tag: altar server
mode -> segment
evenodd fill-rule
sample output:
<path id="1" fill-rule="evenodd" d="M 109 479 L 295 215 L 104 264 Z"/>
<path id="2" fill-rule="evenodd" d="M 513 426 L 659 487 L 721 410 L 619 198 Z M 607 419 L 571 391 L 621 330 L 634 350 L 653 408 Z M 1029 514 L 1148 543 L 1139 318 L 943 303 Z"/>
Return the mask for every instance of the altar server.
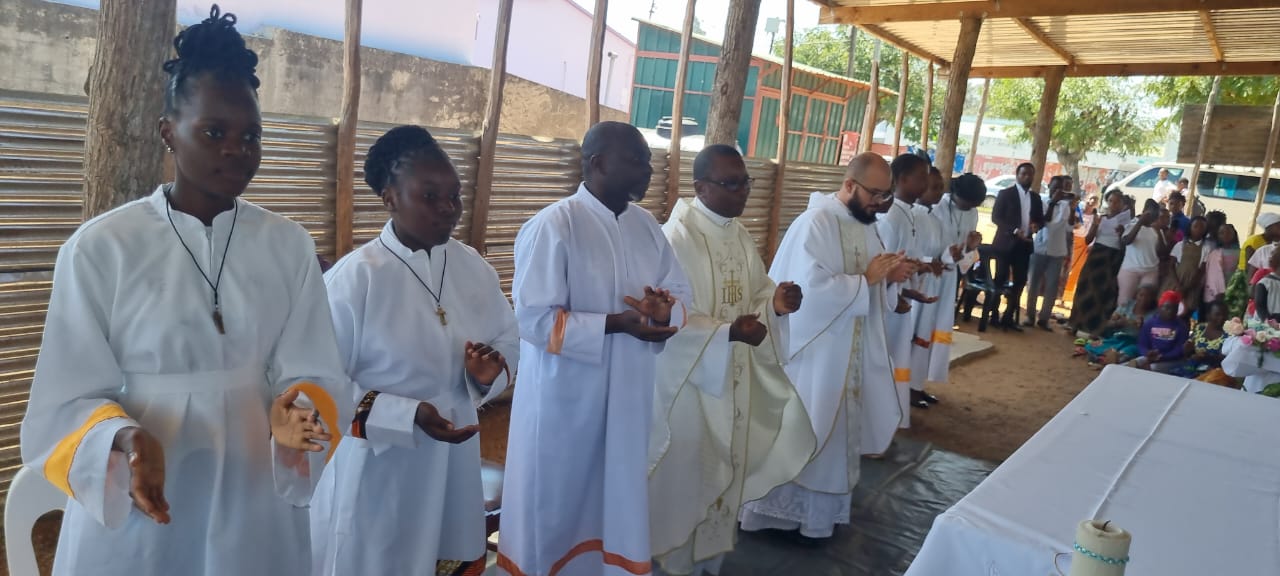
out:
<path id="1" fill-rule="evenodd" d="M 680 199 L 663 229 L 690 280 L 694 297 L 687 326 L 671 339 L 659 359 L 650 456 L 651 546 L 665 574 L 718 574 L 724 554 L 734 549 L 740 507 L 796 477 L 814 452 L 814 437 L 804 407 L 781 366 L 787 356 L 789 315 L 800 309 L 804 292 L 793 281 L 773 282 L 747 229 L 736 219 L 743 213 L 753 183 L 741 156 L 732 146 L 713 145 L 700 152 L 693 164 L 695 199 Z"/>
<path id="2" fill-rule="evenodd" d="M 337 441 L 352 419 L 349 385 L 338 358 L 314 242 L 301 226 L 239 198 L 260 165 L 262 125 L 257 100 L 256 57 L 234 28 L 235 18 L 214 7 L 209 18 L 180 32 L 175 43 L 177 58 L 164 64 L 169 77 L 159 135 L 174 161 L 176 181 L 83 224 L 59 250 L 44 336 L 21 434 L 23 462 L 68 495 L 53 573 L 135 576 L 258 574 L 305 574 L 310 570 L 306 506 L 327 451 L 317 442 Z M 304 393 L 320 414 L 301 407 Z"/>
<path id="3" fill-rule="evenodd" d="M 941 225 L 941 237 L 946 248 L 942 254 L 946 268 L 941 279 L 938 308 L 930 340 L 931 344 L 927 350 L 913 351 L 913 375 L 916 370 L 927 371 L 926 381 L 932 383 L 945 383 L 949 381 L 949 368 L 959 280 L 973 266 L 977 258 L 976 248 L 970 249 L 969 236 L 977 230 L 978 212 L 974 209 L 984 201 L 986 192 L 985 182 L 973 174 L 965 174 L 952 179 L 951 190 L 932 210 L 932 215 Z M 927 358 L 926 364 L 921 358 Z"/>
<path id="4" fill-rule="evenodd" d="M 582 143 L 584 181 L 575 194 L 542 210 L 524 225 L 516 238 L 513 295 L 521 339 L 520 383 L 515 389 L 508 444 L 498 563 L 508 574 L 519 576 L 597 576 L 650 574 L 651 568 L 647 469 L 656 357 L 684 323 L 691 295 L 685 275 L 653 215 L 633 203 L 643 199 L 652 173 L 649 148 L 639 131 L 627 124 L 606 121 L 590 128 Z"/>
<path id="5" fill-rule="evenodd" d="M 877 228 L 888 252 L 904 252 L 913 262 L 923 263 L 925 259 L 919 229 L 924 218 L 914 205 L 929 188 L 929 165 L 927 159 L 915 154 L 903 154 L 895 158 L 891 166 L 893 193 L 893 203 L 888 212 L 877 221 Z M 911 350 L 916 324 L 923 306 L 936 301 L 936 294 L 924 294 L 919 291 L 920 284 L 913 279 L 909 282 L 891 287 L 891 294 L 895 291 L 899 294 L 896 313 L 886 316 L 886 337 L 893 368 L 893 374 L 904 416 L 899 426 L 909 428 L 910 415 L 907 407 L 928 408 L 928 403 L 912 392 Z"/>
<path id="6" fill-rule="evenodd" d="M 803 537 L 830 538 L 836 524 L 849 524 L 852 491 L 860 476 L 860 455 L 886 451 L 902 416 L 892 378 L 884 330 L 884 318 L 897 305 L 886 297 L 886 282 L 904 282 L 914 270 L 903 254 L 884 251 L 875 229 L 875 211 L 890 194 L 890 168 L 883 158 L 871 152 L 853 158 L 839 192 L 812 194 L 807 210 L 789 227 L 777 251 L 770 273 L 775 281 L 793 277 L 804 292 L 804 305 L 791 319 L 787 374 L 795 385 L 809 415 L 819 451 L 794 481 L 772 490 L 766 498 L 746 504 L 740 516 L 743 530 L 798 530 Z"/>
<path id="7" fill-rule="evenodd" d="M 434 138 L 420 126 L 401 126 L 388 131 L 370 148 L 364 164 L 364 178 L 391 215 L 379 236 L 339 261 L 325 277 L 341 359 L 356 387 L 357 412 L 351 436 L 339 449 L 321 480 L 313 506 L 312 523 L 315 575 L 462 574 L 483 571 L 486 543 L 477 407 L 506 390 L 519 351 L 515 318 L 494 270 L 476 251 L 450 237 L 462 213 L 461 184 L 454 166 Z"/>

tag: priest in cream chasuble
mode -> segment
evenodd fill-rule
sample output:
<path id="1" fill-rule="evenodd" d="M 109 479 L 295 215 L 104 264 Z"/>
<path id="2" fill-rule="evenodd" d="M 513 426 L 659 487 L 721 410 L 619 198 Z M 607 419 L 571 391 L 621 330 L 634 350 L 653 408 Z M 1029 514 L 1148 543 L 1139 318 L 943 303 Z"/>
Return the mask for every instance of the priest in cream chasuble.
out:
<path id="1" fill-rule="evenodd" d="M 688 277 L 694 295 L 687 326 L 669 341 L 658 362 L 650 456 L 650 529 L 653 554 L 666 574 L 718 573 L 722 556 L 734 548 L 739 510 L 743 503 L 761 498 L 774 488 L 795 479 L 814 451 L 815 440 L 804 407 L 781 366 L 787 350 L 788 315 L 800 307 L 802 293 L 798 284 L 771 281 L 748 230 L 738 221 L 752 186 L 742 157 L 732 147 L 716 145 L 703 150 L 693 164 L 697 199 L 680 199 L 663 230 Z"/>

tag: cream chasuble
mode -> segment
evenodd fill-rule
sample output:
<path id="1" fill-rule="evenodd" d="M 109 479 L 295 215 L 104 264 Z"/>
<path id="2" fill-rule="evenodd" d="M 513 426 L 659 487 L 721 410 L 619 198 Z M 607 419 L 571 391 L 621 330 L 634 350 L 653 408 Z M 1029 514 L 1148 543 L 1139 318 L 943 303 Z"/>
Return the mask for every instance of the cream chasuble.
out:
<path id="1" fill-rule="evenodd" d="M 650 212 L 633 204 L 616 216 L 583 185 L 577 193 L 544 209 L 524 225 L 516 239 L 513 296 L 522 343 L 519 376 L 512 410 L 505 476 L 498 567 L 515 576 L 616 576 L 649 574 L 651 569 L 647 472 L 656 358 L 665 345 L 644 342 L 624 333 L 605 335 L 606 316 L 629 309 L 623 297 L 643 298 L 645 286 L 669 290 L 676 301 L 670 325 L 683 326 L 691 295 L 686 278 L 665 236 Z"/>
<path id="2" fill-rule="evenodd" d="M 858 222 L 834 194 L 813 193 L 807 210 L 788 228 L 769 273 L 774 280 L 791 279 L 801 286 L 805 295 L 802 309 L 791 317 L 790 359 L 785 370 L 798 391 L 810 418 L 819 451 L 794 482 L 778 487 L 762 500 L 746 504 L 741 515 L 743 529 L 798 529 L 810 537 L 829 537 L 836 523 L 848 523 L 852 490 L 860 476 L 860 455 L 886 451 L 902 417 L 892 379 L 883 328 L 885 313 L 891 313 L 883 282 L 869 286 L 862 275 L 871 259 L 882 251 L 875 226 Z"/>
<path id="3" fill-rule="evenodd" d="M 389 221 L 380 236 L 344 257 L 325 276 L 341 359 L 355 385 L 356 402 L 371 392 L 378 392 L 363 428 L 363 439 L 351 436 L 340 446 L 319 484 L 312 508 L 313 574 L 325 576 L 435 574 L 437 560 L 474 561 L 485 556 L 485 512 L 480 476 L 480 437 L 456 445 L 433 440 L 413 423 L 420 402 L 429 402 L 458 428 L 479 423 L 476 408 L 504 391 L 520 357 L 516 321 L 493 268 L 473 249 L 452 239 L 428 252 L 411 250 L 399 241 Z M 471 381 L 465 369 L 465 343 L 487 343 L 506 358 L 509 370 L 484 391 Z M 418 278 L 436 290 L 449 322 L 441 324 L 435 301 Z"/>
<path id="4" fill-rule="evenodd" d="M 931 304 L 913 303 L 913 307 L 918 308 L 912 334 L 910 356 L 910 387 L 914 390 L 923 390 L 928 373 L 933 338 L 943 300 L 954 299 L 954 288 L 948 291 L 942 287 L 942 282 L 946 277 L 944 268 L 944 275 L 935 275 L 930 271 L 923 271 L 915 277 L 914 288 L 925 296 L 938 297 L 938 301 Z M 924 262 L 942 262 L 948 267 L 955 266 L 946 262 L 950 256 L 949 248 L 943 245 L 941 222 L 933 216 L 929 207 L 917 204 L 914 208 L 916 227 L 916 246 Z"/>
<path id="5" fill-rule="evenodd" d="M 669 341 L 659 358 L 650 451 L 651 546 L 667 574 L 688 574 L 703 566 L 716 573 L 721 555 L 734 549 L 739 511 L 743 503 L 764 497 L 772 489 L 796 478 L 814 451 L 814 438 L 804 407 L 780 364 L 787 347 L 788 316 L 777 316 L 772 308 L 776 284 L 770 279 L 749 233 L 737 220 L 722 218 L 695 200 L 681 199 L 663 229 L 690 280 L 694 296 L 687 326 Z M 729 341 L 729 329 L 735 318 L 752 313 L 771 330 L 759 347 Z"/>
<path id="6" fill-rule="evenodd" d="M 59 250 L 42 346 L 20 435 L 23 462 L 69 495 L 54 565 L 54 575 L 146 576 L 256 574 L 308 574 L 310 558 L 306 506 L 326 455 L 281 448 L 271 439 L 268 411 L 271 400 L 294 385 L 311 397 L 330 433 L 345 433 L 353 415 L 350 386 L 337 355 L 330 315 L 313 241 L 301 226 L 244 200 L 214 218 L 211 226 L 169 207 L 162 186 L 149 197 L 131 202 L 84 223 Z M 163 445 L 166 495 L 172 522 L 161 526 L 132 506 L 127 456 L 110 450 L 117 430 L 138 424 Z M 195 266 L 213 276 L 225 265 L 218 287 L 224 335 L 212 319 L 213 292 Z"/>
<path id="7" fill-rule="evenodd" d="M 932 334 L 930 341 L 927 381 L 934 383 L 946 383 L 949 378 L 950 354 L 955 319 L 957 294 L 959 278 L 968 271 L 966 264 L 971 267 L 977 252 L 967 253 L 961 262 L 953 262 L 950 246 L 959 246 L 964 249 L 970 232 L 975 231 L 978 223 L 978 211 L 974 209 L 964 211 L 956 207 L 953 197 L 948 193 L 933 209 L 932 215 L 940 225 L 940 235 L 943 246 L 943 259 L 949 266 L 942 276 L 940 283 L 941 293 Z"/>

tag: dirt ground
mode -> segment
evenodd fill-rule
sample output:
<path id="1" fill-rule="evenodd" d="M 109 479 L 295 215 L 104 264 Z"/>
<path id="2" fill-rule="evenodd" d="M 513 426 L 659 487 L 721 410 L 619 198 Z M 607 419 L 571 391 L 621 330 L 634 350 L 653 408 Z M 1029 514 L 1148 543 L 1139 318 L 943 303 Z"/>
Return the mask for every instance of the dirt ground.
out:
<path id="1" fill-rule="evenodd" d="M 1050 334 L 1033 328 L 1022 333 L 1005 332 L 992 328 L 979 336 L 995 345 L 992 351 L 952 368 L 952 383 L 930 387 L 929 391 L 941 398 L 941 403 L 926 410 L 913 410 L 912 428 L 903 433 L 909 437 L 933 443 L 940 448 L 972 457 L 998 462 L 1006 458 L 1028 439 L 1097 375 L 1080 359 L 1071 357 L 1071 338 L 1061 329 Z M 499 462 L 505 461 L 510 404 L 502 403 L 487 407 L 481 414 L 481 448 L 483 458 Z M 61 513 L 48 514 L 37 526 L 33 536 L 43 576 L 49 574 Z M 960 331 L 977 333 L 975 321 L 959 325 Z M 8 573 L 0 563 L 0 576 Z"/>

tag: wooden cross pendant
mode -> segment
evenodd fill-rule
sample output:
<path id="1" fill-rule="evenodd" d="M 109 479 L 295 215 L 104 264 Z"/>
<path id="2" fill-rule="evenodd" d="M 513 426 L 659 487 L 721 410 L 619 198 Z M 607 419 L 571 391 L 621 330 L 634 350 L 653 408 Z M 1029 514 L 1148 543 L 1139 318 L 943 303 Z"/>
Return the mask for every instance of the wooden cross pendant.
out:
<path id="1" fill-rule="evenodd" d="M 442 306 L 437 306 L 436 314 L 439 318 L 442 325 L 447 325 L 448 324 L 447 320 L 447 316 L 445 311 Z"/>

